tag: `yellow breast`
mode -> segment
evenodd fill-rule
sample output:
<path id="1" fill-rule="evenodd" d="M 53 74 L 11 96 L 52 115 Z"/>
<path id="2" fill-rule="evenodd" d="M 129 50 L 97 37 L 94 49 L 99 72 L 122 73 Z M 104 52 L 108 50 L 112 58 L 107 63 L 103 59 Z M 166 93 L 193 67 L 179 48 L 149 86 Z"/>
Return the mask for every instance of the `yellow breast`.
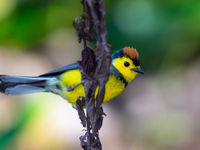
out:
<path id="1" fill-rule="evenodd" d="M 70 87 L 72 88 L 77 85 L 81 83 L 81 74 L 79 70 L 72 70 L 64 73 L 60 76 L 60 84 L 63 88 L 64 87 L 62 92 L 65 96 L 65 100 L 66 99 L 71 103 L 75 105 L 76 105 L 76 101 L 79 96 L 81 96 L 85 97 L 85 93 L 83 85 L 80 85 L 75 88 L 71 91 L 67 91 L 67 88 Z M 124 90 L 125 86 L 123 82 L 115 77 L 114 75 L 110 75 L 105 87 L 105 94 L 103 102 L 104 103 L 110 100 L 118 95 Z M 97 95 L 98 87 L 97 87 L 96 91 L 95 96 Z"/>

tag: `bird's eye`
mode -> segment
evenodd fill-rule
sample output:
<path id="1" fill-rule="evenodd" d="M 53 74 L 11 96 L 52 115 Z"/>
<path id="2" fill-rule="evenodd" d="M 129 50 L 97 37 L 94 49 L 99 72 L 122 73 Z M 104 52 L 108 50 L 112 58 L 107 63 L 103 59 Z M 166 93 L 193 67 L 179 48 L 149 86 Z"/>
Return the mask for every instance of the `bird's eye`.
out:
<path id="1" fill-rule="evenodd" d="M 125 61 L 124 64 L 124 66 L 128 67 L 130 64 L 129 62 Z"/>

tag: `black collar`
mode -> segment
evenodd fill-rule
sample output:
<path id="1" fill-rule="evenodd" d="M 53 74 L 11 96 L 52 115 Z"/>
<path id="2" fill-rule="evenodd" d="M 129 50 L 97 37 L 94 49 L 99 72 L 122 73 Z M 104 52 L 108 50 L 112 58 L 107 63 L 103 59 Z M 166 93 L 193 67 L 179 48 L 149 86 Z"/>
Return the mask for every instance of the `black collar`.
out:
<path id="1" fill-rule="evenodd" d="M 115 77 L 121 80 L 121 82 L 122 80 L 125 85 L 125 89 L 127 87 L 128 83 L 121 73 L 116 69 L 117 68 L 112 65 L 114 64 L 111 64 L 110 70 L 110 74 L 113 75 L 117 76 Z"/>

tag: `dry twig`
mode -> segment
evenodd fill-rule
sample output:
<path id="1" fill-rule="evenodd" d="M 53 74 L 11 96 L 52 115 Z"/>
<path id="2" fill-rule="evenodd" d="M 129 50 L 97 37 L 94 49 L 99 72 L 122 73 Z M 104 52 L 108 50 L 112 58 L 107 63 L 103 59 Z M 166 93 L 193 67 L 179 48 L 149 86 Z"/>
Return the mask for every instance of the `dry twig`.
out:
<path id="1" fill-rule="evenodd" d="M 82 59 L 78 62 L 81 68 L 82 80 L 86 94 L 86 97 L 79 97 L 77 101 L 77 105 L 79 117 L 83 125 L 87 129 L 85 135 L 80 137 L 81 145 L 84 150 L 101 150 L 102 148 L 101 143 L 99 137 L 99 131 L 102 125 L 103 121 L 103 115 L 106 115 L 103 111 L 102 104 L 104 98 L 105 90 L 105 83 L 107 82 L 109 74 L 111 59 L 111 52 L 112 54 L 111 46 L 107 42 L 107 32 L 105 20 L 104 18 L 105 12 L 103 0 L 82 0 L 83 10 L 83 15 L 76 18 L 73 23 L 77 31 L 78 38 L 80 43 L 82 40 L 84 44 L 84 48 L 82 52 Z M 87 41 L 93 42 L 94 38 L 94 30 L 96 30 L 97 35 L 96 48 L 95 52 L 87 46 Z M 98 85 L 99 87 L 98 93 L 95 99 L 95 91 Z M 84 111 L 84 105 L 86 109 L 86 114 Z"/>

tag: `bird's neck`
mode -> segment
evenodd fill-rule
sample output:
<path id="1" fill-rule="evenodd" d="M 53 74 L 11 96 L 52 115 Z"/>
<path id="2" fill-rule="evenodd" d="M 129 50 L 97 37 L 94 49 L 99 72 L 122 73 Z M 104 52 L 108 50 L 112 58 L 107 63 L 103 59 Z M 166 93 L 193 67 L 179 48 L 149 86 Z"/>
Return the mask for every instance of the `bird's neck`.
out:
<path id="1" fill-rule="evenodd" d="M 123 81 L 123 83 L 125 84 L 125 88 L 128 84 L 128 82 L 123 76 L 116 68 L 116 67 L 113 66 L 113 64 L 111 64 L 110 69 L 110 75 L 113 75 L 118 79 L 122 81 Z"/>

